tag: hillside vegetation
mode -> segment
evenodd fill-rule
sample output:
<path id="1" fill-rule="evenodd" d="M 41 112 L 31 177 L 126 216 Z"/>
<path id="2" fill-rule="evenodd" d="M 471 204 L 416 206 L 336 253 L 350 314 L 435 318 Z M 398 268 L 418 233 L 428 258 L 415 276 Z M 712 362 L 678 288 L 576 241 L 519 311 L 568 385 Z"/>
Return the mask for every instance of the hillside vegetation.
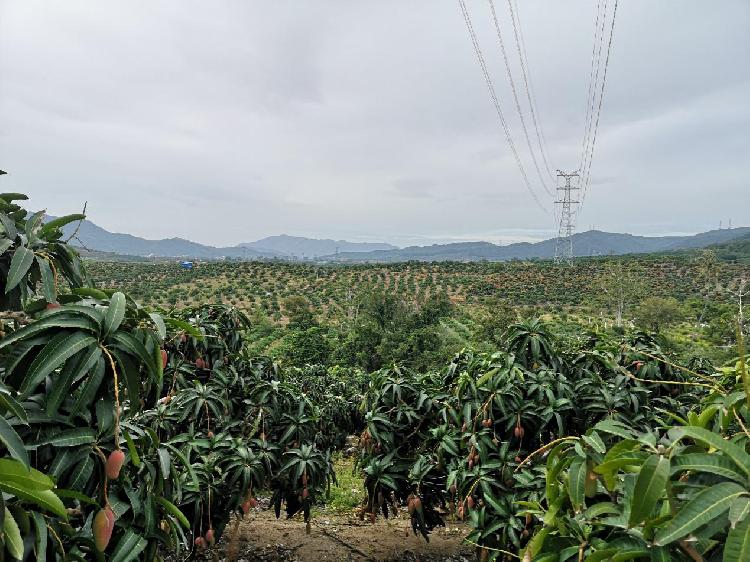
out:
<path id="1" fill-rule="evenodd" d="M 712 251 L 688 257 L 590 260 L 563 270 L 547 264 L 314 267 L 293 264 L 213 263 L 185 272 L 170 264 L 84 263 L 63 237 L 62 227 L 84 218 L 76 214 L 47 223 L 23 208 L 24 194 L 0 194 L 0 279 L 2 283 L 0 351 L 0 555 L 7 560 L 159 561 L 169 557 L 237 560 L 234 538 L 240 522 L 260 509 L 259 496 L 273 513 L 298 522 L 300 535 L 310 532 L 318 507 L 345 502 L 362 522 L 404 516 L 415 535 L 427 541 L 438 526 L 461 523 L 479 560 L 569 561 L 666 560 L 750 560 L 750 385 L 743 345 L 748 325 L 738 305 L 747 288 L 745 265 L 719 262 Z M 346 448 L 354 457 L 354 477 L 361 482 L 361 494 L 332 494 L 337 454 Z"/>

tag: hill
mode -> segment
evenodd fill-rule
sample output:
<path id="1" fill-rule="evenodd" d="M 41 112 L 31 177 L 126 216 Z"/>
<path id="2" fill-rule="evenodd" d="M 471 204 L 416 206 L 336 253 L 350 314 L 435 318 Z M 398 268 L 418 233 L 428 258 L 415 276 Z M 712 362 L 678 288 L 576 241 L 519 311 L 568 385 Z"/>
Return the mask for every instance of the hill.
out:
<path id="1" fill-rule="evenodd" d="M 229 247 L 216 247 L 178 238 L 151 240 L 123 233 L 113 233 L 87 220 L 78 225 L 70 224 L 65 227 L 65 235 L 69 236 L 78 229 L 73 243 L 91 251 L 124 256 L 188 258 L 205 259 L 312 259 L 320 261 L 367 263 L 417 261 L 504 261 L 516 259 L 551 259 L 554 255 L 555 239 L 534 243 L 519 243 L 501 246 L 486 242 L 474 242 L 413 246 L 401 249 L 386 243 L 361 243 L 342 240 L 316 239 L 284 235 L 266 237 L 260 240 Z M 574 250 L 576 257 L 650 253 L 703 248 L 718 244 L 726 244 L 750 236 L 750 226 L 731 229 L 715 230 L 690 236 L 649 237 L 592 230 L 574 235 Z"/>
<path id="2" fill-rule="evenodd" d="M 501 246 L 486 242 L 472 242 L 425 246 L 413 246 L 402 249 L 373 251 L 366 254 L 339 253 L 339 255 L 327 256 L 327 260 L 345 262 L 393 262 L 416 261 L 505 261 L 515 259 L 551 259 L 554 255 L 555 239 L 550 239 L 541 242 L 533 243 L 519 243 Z M 602 255 L 615 255 L 649 253 L 699 248 L 729 242 L 750 234 L 750 226 L 731 229 L 715 230 L 690 236 L 674 236 L 652 237 L 618 233 L 611 233 L 593 230 L 573 235 L 574 256 L 579 257 Z"/>
<path id="3" fill-rule="evenodd" d="M 349 253 L 396 249 L 393 245 L 381 243 L 355 243 L 342 240 L 322 240 L 284 235 L 268 237 L 257 241 L 229 247 L 216 247 L 202 244 L 181 238 L 174 238 L 151 240 L 123 233 L 113 233 L 85 219 L 81 224 L 68 224 L 64 229 L 65 237 L 70 236 L 77 230 L 73 244 L 85 248 L 94 258 L 99 253 L 107 254 L 111 259 L 134 257 L 163 257 L 213 259 L 229 258 L 238 259 L 259 259 L 270 258 L 283 259 L 310 258 L 335 253 L 342 250 Z M 48 216 L 48 221 L 56 217 Z"/>
<path id="4" fill-rule="evenodd" d="M 314 239 L 283 234 L 276 236 L 270 236 L 254 242 L 238 244 L 240 247 L 253 249 L 258 251 L 299 258 L 313 258 L 330 255 L 334 255 L 340 252 L 353 253 L 368 252 L 382 250 L 396 250 L 395 246 L 384 243 L 356 243 L 343 240 L 321 239 Z"/>

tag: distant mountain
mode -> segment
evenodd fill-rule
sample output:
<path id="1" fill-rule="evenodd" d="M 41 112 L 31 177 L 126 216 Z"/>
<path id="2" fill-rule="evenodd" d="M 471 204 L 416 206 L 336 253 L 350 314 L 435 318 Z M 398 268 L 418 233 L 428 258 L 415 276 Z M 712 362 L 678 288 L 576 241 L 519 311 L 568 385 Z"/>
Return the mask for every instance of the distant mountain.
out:
<path id="1" fill-rule="evenodd" d="M 394 250 L 398 247 L 384 243 L 373 243 L 351 242 L 343 240 L 321 239 L 314 239 L 283 234 L 276 236 L 270 236 L 254 242 L 238 244 L 240 247 L 253 249 L 259 251 L 300 258 L 313 258 L 342 252 L 353 253 L 368 252 L 382 250 Z"/>
<path id="2" fill-rule="evenodd" d="M 75 222 L 64 227 L 64 236 L 70 236 L 77 228 L 76 237 L 71 243 L 91 251 L 90 257 L 99 257 L 103 254 L 136 257 L 162 257 L 208 259 L 234 258 L 239 259 L 251 259 L 274 258 L 278 259 L 313 258 L 323 255 L 334 254 L 338 251 L 357 252 L 397 249 L 392 245 L 381 243 L 356 243 L 340 240 L 321 240 L 283 235 L 270 237 L 250 243 L 246 243 L 230 247 L 214 247 L 179 238 L 152 240 L 142 238 L 127 234 L 110 232 L 86 219 L 79 225 Z M 48 216 L 48 221 L 56 217 Z"/>
<path id="3" fill-rule="evenodd" d="M 78 228 L 77 223 L 68 224 L 64 229 L 64 235 L 69 236 L 77 229 L 76 239 L 72 240 L 72 244 L 82 246 L 89 250 L 131 256 L 178 257 L 183 258 L 216 259 L 224 257 L 239 258 L 253 258 L 276 257 L 271 253 L 257 251 L 250 248 L 231 247 L 227 248 L 220 248 L 204 245 L 180 238 L 173 238 L 157 240 L 151 240 L 138 237 L 128 234 L 112 233 L 85 219 Z"/>
<path id="4" fill-rule="evenodd" d="M 555 238 L 535 243 L 519 243 L 501 246 L 485 242 L 473 242 L 423 246 L 415 246 L 393 250 L 382 250 L 365 253 L 341 253 L 324 257 L 326 261 L 355 262 L 447 261 L 504 261 L 514 259 L 551 259 L 554 255 Z M 750 226 L 731 229 L 715 230 L 691 236 L 675 236 L 651 237 L 605 232 L 594 230 L 573 235 L 574 256 L 579 257 L 599 255 L 661 252 L 704 247 L 731 241 L 750 234 Z"/>
<path id="5" fill-rule="evenodd" d="M 501 246 L 486 242 L 473 242 L 399 248 L 385 243 L 357 243 L 340 240 L 322 240 L 284 235 L 268 237 L 257 241 L 230 247 L 214 247 L 179 238 L 151 240 L 127 234 L 109 232 L 86 219 L 79 226 L 75 223 L 66 225 L 63 232 L 69 237 L 77 228 L 76 237 L 72 243 L 91 251 L 91 258 L 108 259 L 131 259 L 139 257 L 209 259 L 297 259 L 304 258 L 335 262 L 457 261 L 502 261 L 514 259 L 552 258 L 554 254 L 555 239 L 534 243 L 520 243 Z M 731 242 L 750 235 L 750 226 L 731 229 L 715 230 L 691 236 L 648 237 L 592 230 L 574 235 L 574 252 L 577 257 L 597 255 L 662 252 L 706 247 Z"/>

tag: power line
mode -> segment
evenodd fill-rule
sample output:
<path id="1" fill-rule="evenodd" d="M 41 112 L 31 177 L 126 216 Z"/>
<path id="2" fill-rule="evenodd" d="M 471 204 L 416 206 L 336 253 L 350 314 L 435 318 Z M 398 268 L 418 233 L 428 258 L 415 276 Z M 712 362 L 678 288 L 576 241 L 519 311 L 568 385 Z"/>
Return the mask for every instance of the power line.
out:
<path id="1" fill-rule="evenodd" d="M 594 153 L 603 99 L 605 88 L 608 66 L 609 63 L 615 23 L 618 4 L 618 0 L 615 0 L 610 31 L 606 57 L 605 61 L 604 70 L 599 98 L 599 103 L 596 116 L 596 120 L 590 153 L 588 166 L 583 184 L 581 200 L 580 206 L 582 205 L 586 195 L 590 179 L 591 163 Z"/>
<path id="2" fill-rule="evenodd" d="M 591 95 L 595 96 L 594 73 L 597 62 L 596 52 L 596 48 L 599 41 L 599 23 L 601 12 L 601 0 L 597 0 L 597 8 L 594 29 L 594 39 L 592 45 L 591 63 L 588 90 L 586 100 L 586 110 L 584 124 L 584 134 L 582 140 L 581 153 L 579 169 L 583 169 L 584 158 L 587 150 L 589 125 L 591 116 L 593 112 L 594 102 Z M 606 12 L 606 3 L 605 5 L 605 14 Z"/>
<path id="3" fill-rule="evenodd" d="M 509 145 L 515 159 L 524 181 L 525 186 L 536 203 L 541 209 L 547 212 L 547 210 L 541 202 L 532 187 L 515 146 L 497 96 L 480 47 L 467 9 L 464 0 L 458 0 L 475 52 L 492 101 Z"/>
<path id="4" fill-rule="evenodd" d="M 518 97 L 503 39 L 499 22 L 493 0 L 488 0 L 496 32 L 504 61 L 506 71 L 511 88 L 515 104 L 520 120 L 528 148 L 534 165 L 542 186 L 549 196 L 553 196 L 552 192 L 548 187 L 543 176 L 536 158 L 535 150 L 532 146 L 523 114 Z"/>
<path id="5" fill-rule="evenodd" d="M 528 69 L 528 62 L 525 56 L 525 47 L 522 49 L 523 42 L 520 24 L 520 16 L 516 16 L 512 2 L 508 0 L 509 9 L 511 17 L 516 45 L 519 58 L 528 101 L 542 157 L 548 174 L 552 177 L 552 173 L 546 155 L 546 143 L 542 141 L 544 140 L 541 124 L 537 118 L 535 106 L 535 102 L 533 101 L 530 72 Z"/>
<path id="6" fill-rule="evenodd" d="M 594 44 L 594 50 L 598 49 L 595 59 L 595 65 L 592 59 L 592 73 L 595 67 L 595 73 L 592 80 L 590 80 L 590 94 L 587 98 L 587 102 L 588 106 L 584 131 L 584 148 L 581 162 L 579 169 L 584 172 L 588 164 L 591 146 L 591 134 L 593 123 L 594 110 L 596 105 L 603 46 L 608 2 L 604 0 L 602 17 L 601 18 L 601 28 L 597 37 L 595 33 Z M 597 11 L 597 23 L 599 20 L 599 14 Z"/>

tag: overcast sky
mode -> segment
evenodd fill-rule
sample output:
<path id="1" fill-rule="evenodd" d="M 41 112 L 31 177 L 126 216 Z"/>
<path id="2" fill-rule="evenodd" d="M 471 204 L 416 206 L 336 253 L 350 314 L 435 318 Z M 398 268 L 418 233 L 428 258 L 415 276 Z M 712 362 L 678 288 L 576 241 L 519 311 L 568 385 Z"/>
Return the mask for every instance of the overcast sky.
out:
<path id="1" fill-rule="evenodd" d="M 230 245 L 280 233 L 407 244 L 480 239 L 503 242 L 551 237 L 554 215 L 541 211 L 527 193 L 496 117 L 456 0 L 74 1 L 0 0 L 0 167 L 11 174 L 0 179 L 0 191 L 23 191 L 52 214 L 75 212 L 88 200 L 89 218 L 106 229 L 152 238 L 179 236 L 214 245 Z M 577 226 L 587 228 L 648 234 L 702 231 L 733 218 L 734 225 L 750 224 L 750 103 L 750 3 L 746 0 L 620 0 L 589 191 Z M 583 134 L 596 5 L 595 0 L 517 0 L 538 112 L 552 168 L 577 168 Z M 528 177 L 549 209 L 551 199 L 541 190 L 516 114 L 486 0 L 466 0 Z M 506 0 L 495 1 L 519 90 L 525 101 Z"/>

